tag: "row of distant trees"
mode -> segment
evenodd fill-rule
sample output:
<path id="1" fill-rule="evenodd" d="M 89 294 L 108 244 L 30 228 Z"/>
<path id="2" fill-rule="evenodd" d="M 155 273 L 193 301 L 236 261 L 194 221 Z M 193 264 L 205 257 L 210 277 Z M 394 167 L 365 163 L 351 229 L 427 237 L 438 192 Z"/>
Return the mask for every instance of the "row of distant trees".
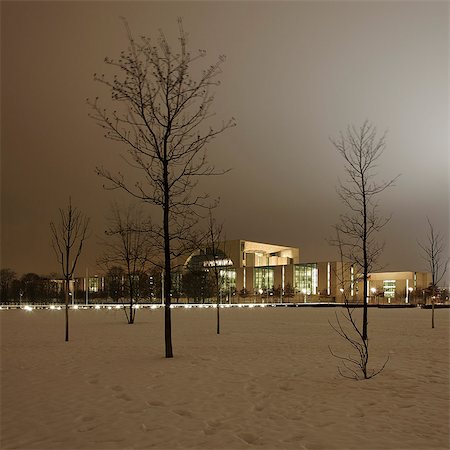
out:
<path id="1" fill-rule="evenodd" d="M 12 269 L 6 268 L 0 270 L 0 299 L 1 303 L 9 303 L 23 301 L 29 303 L 39 303 L 62 302 L 64 299 L 65 291 L 64 280 L 56 273 L 48 275 L 39 275 L 35 273 L 27 273 L 19 278 Z M 90 299 L 110 299 L 115 301 L 128 296 L 127 286 L 124 282 L 124 270 L 119 267 L 113 267 L 104 278 L 103 288 L 92 290 L 88 293 Z M 141 297 L 148 297 L 152 296 L 152 283 L 149 281 L 153 278 L 150 274 L 140 273 L 135 276 L 136 288 Z M 73 295 L 77 303 L 83 302 L 86 292 L 84 285 L 80 284 L 80 279 L 76 279 L 74 283 L 69 287 L 70 296 Z"/>
<path id="2" fill-rule="evenodd" d="M 57 277 L 54 273 L 47 276 L 42 276 L 35 273 L 27 273 L 19 277 L 12 269 L 6 268 L 0 270 L 0 294 L 1 302 L 19 301 L 22 299 L 32 302 L 41 302 L 50 299 L 55 299 L 62 300 L 63 296 L 63 292 L 61 292 L 60 284 L 56 280 Z"/>

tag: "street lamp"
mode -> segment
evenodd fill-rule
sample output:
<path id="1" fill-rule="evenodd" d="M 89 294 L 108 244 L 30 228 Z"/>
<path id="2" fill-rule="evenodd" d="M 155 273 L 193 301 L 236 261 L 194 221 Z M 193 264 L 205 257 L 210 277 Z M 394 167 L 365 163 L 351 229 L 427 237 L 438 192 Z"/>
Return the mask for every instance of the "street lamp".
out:
<path id="1" fill-rule="evenodd" d="M 413 290 L 413 289 L 414 288 L 410 287 L 409 286 L 407 294 L 406 303 L 410 303 L 410 299 L 411 293 Z"/>

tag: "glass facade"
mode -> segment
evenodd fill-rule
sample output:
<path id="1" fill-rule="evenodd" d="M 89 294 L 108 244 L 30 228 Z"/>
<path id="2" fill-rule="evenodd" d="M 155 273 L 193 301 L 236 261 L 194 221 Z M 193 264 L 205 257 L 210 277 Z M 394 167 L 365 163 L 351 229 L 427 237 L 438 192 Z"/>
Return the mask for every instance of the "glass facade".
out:
<path id="1" fill-rule="evenodd" d="M 222 293 L 227 294 L 229 294 L 235 292 L 236 288 L 236 270 L 234 269 L 220 269 L 219 274 L 221 286 L 220 288 Z"/>
<path id="2" fill-rule="evenodd" d="M 100 291 L 101 289 L 100 281 L 98 277 L 90 277 L 89 280 L 89 292 L 94 292 L 96 293 Z"/>
<path id="3" fill-rule="evenodd" d="M 254 268 L 254 287 L 255 291 L 263 290 L 272 289 L 274 285 L 274 269 L 269 267 Z"/>
<path id="4" fill-rule="evenodd" d="M 396 281 L 394 280 L 384 280 L 383 283 L 384 297 L 389 298 L 393 298 L 395 297 L 396 285 Z"/>
<path id="5" fill-rule="evenodd" d="M 295 265 L 294 272 L 294 288 L 297 292 L 301 292 L 305 291 L 309 294 L 317 294 L 318 284 L 318 269 L 316 263 L 312 263 L 310 264 L 301 264 Z"/>

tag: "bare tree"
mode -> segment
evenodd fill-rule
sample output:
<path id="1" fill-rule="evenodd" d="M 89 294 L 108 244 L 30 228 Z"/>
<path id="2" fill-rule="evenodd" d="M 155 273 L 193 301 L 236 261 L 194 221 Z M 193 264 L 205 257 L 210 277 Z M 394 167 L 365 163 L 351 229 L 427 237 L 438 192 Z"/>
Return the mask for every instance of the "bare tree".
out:
<path id="1" fill-rule="evenodd" d="M 129 44 L 127 50 L 122 52 L 118 60 L 104 59 L 107 64 L 118 71 L 119 75 L 110 80 L 103 76 L 94 76 L 111 91 L 112 100 L 124 106 L 123 114 L 115 111 L 111 114 L 99 106 L 98 99 L 90 103 L 94 112 L 92 116 L 105 130 L 107 138 L 123 143 L 126 147 L 126 161 L 140 172 L 141 178 L 130 181 L 122 173 L 114 174 L 102 167 L 97 169 L 98 174 L 108 180 L 110 188 L 123 190 L 135 197 L 160 208 L 162 215 L 162 222 L 157 235 L 161 238 L 164 252 L 165 334 L 165 354 L 167 358 L 173 357 L 171 330 L 171 316 L 170 303 L 172 258 L 183 252 L 186 240 L 197 221 L 196 208 L 204 206 L 207 196 L 195 192 L 199 177 L 225 173 L 217 170 L 207 162 L 207 146 L 215 137 L 234 124 L 234 119 L 223 123 L 216 128 L 205 127 L 205 121 L 212 116 L 210 109 L 215 98 L 210 89 L 218 85 L 217 77 L 225 60 L 221 55 L 218 61 L 204 69 L 196 79 L 191 76 L 196 63 L 205 56 L 204 50 L 193 56 L 187 49 L 187 36 L 179 19 L 179 51 L 173 51 L 162 30 L 155 44 L 147 36 L 135 41 L 125 21 Z"/>
<path id="2" fill-rule="evenodd" d="M 69 295 L 69 283 L 73 276 L 84 242 L 87 237 L 89 222 L 90 219 L 83 214 L 80 210 L 72 205 L 70 196 L 66 209 L 59 208 L 59 220 L 55 225 L 54 221 L 50 223 L 52 242 L 52 246 L 55 252 L 57 260 L 61 267 L 63 276 L 65 281 L 65 341 L 69 341 L 69 317 L 68 313 Z"/>
<path id="3" fill-rule="evenodd" d="M 208 225 L 208 245 L 211 251 L 213 259 L 211 263 L 213 271 L 214 281 L 214 289 L 216 297 L 216 330 L 217 334 L 220 334 L 220 316 L 221 294 L 222 277 L 219 262 L 221 258 L 221 251 L 219 254 L 219 245 L 224 236 L 222 236 L 223 230 L 223 224 L 218 224 L 214 217 L 213 218 L 212 208 L 209 208 Z"/>
<path id="4" fill-rule="evenodd" d="M 418 243 L 422 251 L 424 260 L 425 260 L 431 273 L 432 280 L 431 281 L 430 290 L 432 301 L 432 328 L 435 328 L 434 304 L 434 300 L 438 292 L 438 285 L 442 280 L 447 271 L 450 258 L 445 258 L 445 242 L 444 237 L 438 230 L 437 232 L 427 216 L 428 228 L 427 240 L 424 244 Z"/>
<path id="5" fill-rule="evenodd" d="M 117 265 L 111 265 L 107 264 L 106 273 L 105 279 L 106 283 L 107 296 L 117 303 L 119 302 L 119 299 L 123 298 L 125 291 L 124 287 L 125 281 L 126 276 L 125 271 L 121 266 Z M 103 262 L 97 261 L 101 264 Z M 128 317 L 126 313 L 127 319 L 128 322 Z M 122 306 L 125 308 L 125 305 Z"/>
<path id="6" fill-rule="evenodd" d="M 377 199 L 380 194 L 393 184 L 398 177 L 386 182 L 379 183 L 375 180 L 377 163 L 385 149 L 385 135 L 378 138 L 376 128 L 366 120 L 359 129 L 352 126 L 348 127 L 345 134 L 341 132 L 339 138 L 331 142 L 344 159 L 347 178 L 344 182 L 340 182 L 338 190 L 339 197 L 347 208 L 347 212 L 341 215 L 336 229 L 338 233 L 343 257 L 352 263 L 363 282 L 363 304 L 362 337 L 364 341 L 368 341 L 368 288 L 367 284 L 368 276 L 383 248 L 376 240 L 376 235 L 389 221 L 391 217 L 383 217 L 378 214 L 378 206 Z"/>
<path id="7" fill-rule="evenodd" d="M 338 366 L 338 372 L 343 377 L 356 380 L 373 378 L 378 374 L 383 371 L 389 359 L 389 355 L 379 369 L 369 369 L 368 365 L 369 361 L 369 339 L 364 337 L 363 332 L 354 315 L 356 309 L 350 303 L 353 279 L 347 275 L 351 274 L 352 264 L 344 261 L 344 249 L 339 230 L 336 226 L 336 237 L 334 241 L 339 250 L 340 260 L 340 272 L 335 274 L 339 284 L 341 293 L 344 300 L 345 309 L 342 313 L 343 322 L 339 317 L 338 313 L 335 312 L 336 323 L 328 322 L 334 331 L 348 343 L 353 352 L 344 356 L 335 353 L 329 345 L 330 353 L 335 357 L 340 360 L 342 366 Z"/>
<path id="8" fill-rule="evenodd" d="M 116 203 L 111 208 L 111 215 L 109 218 L 109 225 L 104 234 L 110 238 L 102 242 L 106 249 L 98 263 L 109 270 L 113 267 L 119 267 L 123 269 L 126 281 L 124 289 L 129 298 L 128 309 L 124 303 L 123 307 L 127 320 L 128 324 L 133 324 L 135 320 L 136 310 L 135 305 L 137 304 L 139 296 L 139 277 L 142 277 L 148 270 L 151 263 L 152 251 L 151 239 L 149 235 L 150 221 L 143 218 L 141 210 L 135 205 L 129 205 L 123 212 Z"/>

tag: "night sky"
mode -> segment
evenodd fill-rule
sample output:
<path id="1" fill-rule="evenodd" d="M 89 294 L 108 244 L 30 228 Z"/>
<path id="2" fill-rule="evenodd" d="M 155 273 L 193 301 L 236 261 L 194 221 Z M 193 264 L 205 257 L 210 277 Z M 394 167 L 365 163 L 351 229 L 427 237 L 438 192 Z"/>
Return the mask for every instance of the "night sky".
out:
<path id="1" fill-rule="evenodd" d="M 382 134 L 387 129 L 387 148 L 378 168 L 380 182 L 402 174 L 394 187 L 380 197 L 381 212 L 393 217 L 380 236 L 386 246 L 380 262 L 386 270 L 427 270 L 416 241 L 426 239 L 426 215 L 449 240 L 449 148 L 448 144 L 449 6 L 447 2 L 185 2 L 2 2 L 1 171 L 2 267 L 10 267 L 20 274 L 31 271 L 41 274 L 60 271 L 50 244 L 49 221 L 56 220 L 58 208 L 72 195 L 73 203 L 91 217 L 91 235 L 78 265 L 78 274 L 95 273 L 100 241 L 111 201 L 128 202 L 126 195 L 102 189 L 104 181 L 94 173 L 99 164 L 113 170 L 121 169 L 120 145 L 104 139 L 102 131 L 90 117 L 86 97 L 108 99 L 110 93 L 93 80 L 93 74 L 105 72 L 104 56 L 115 58 L 128 45 L 120 16 L 126 17 L 134 35 L 156 36 L 160 27 L 173 45 L 177 44 L 177 16 L 182 16 L 192 50 L 205 49 L 207 53 L 201 64 L 213 64 L 221 53 L 227 56 L 214 106 L 213 126 L 234 116 L 238 126 L 225 132 L 209 145 L 210 157 L 217 167 L 234 169 L 226 175 L 202 180 L 201 189 L 221 198 L 218 220 L 224 220 L 227 238 L 252 240 L 300 247 L 302 262 L 337 259 L 336 251 L 326 242 L 342 208 L 336 193 L 337 178 L 343 175 L 343 163 L 329 140 L 350 124 L 359 125 L 368 118 Z M 149 210 L 156 218 L 161 212 Z"/>

